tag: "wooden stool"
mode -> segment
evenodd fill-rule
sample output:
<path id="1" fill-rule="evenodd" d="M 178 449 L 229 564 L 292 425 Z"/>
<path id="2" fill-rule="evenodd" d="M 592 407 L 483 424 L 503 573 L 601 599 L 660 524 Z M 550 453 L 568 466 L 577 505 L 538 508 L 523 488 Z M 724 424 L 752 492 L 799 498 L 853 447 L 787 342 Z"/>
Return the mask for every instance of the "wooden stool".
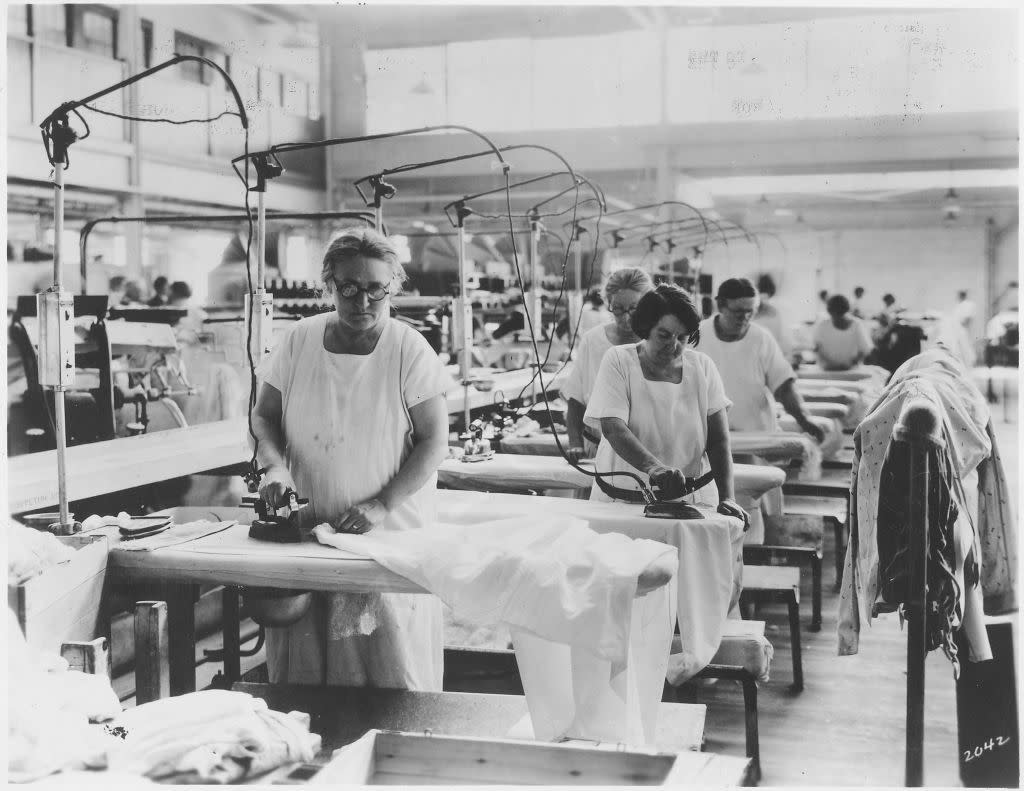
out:
<path id="1" fill-rule="evenodd" d="M 849 514 L 849 498 L 845 502 L 837 498 L 822 499 L 821 497 L 786 493 L 784 500 L 784 510 L 787 515 L 816 516 L 821 517 L 832 527 L 835 541 L 835 567 L 836 573 L 834 590 L 838 592 L 841 586 L 845 556 L 844 536 Z"/>
<path id="2" fill-rule="evenodd" d="M 688 682 L 674 688 L 674 700 L 683 703 L 696 703 L 697 687 L 692 683 L 695 679 L 712 678 L 740 681 L 743 690 L 744 704 L 746 756 L 751 759 L 751 770 L 753 783 L 761 779 L 758 714 L 757 682 L 768 678 L 773 651 L 771 644 L 764 636 L 765 622 L 753 620 L 727 620 L 723 629 L 722 641 L 710 664 Z M 676 653 L 682 650 L 679 635 L 673 639 L 672 652 Z"/>
<path id="3" fill-rule="evenodd" d="M 798 692 L 803 689 L 803 678 L 800 633 L 799 598 L 799 568 L 786 566 L 743 566 L 743 589 L 740 600 L 742 604 L 749 604 L 779 602 L 787 604 L 791 639 L 793 669 L 793 690 Z"/>

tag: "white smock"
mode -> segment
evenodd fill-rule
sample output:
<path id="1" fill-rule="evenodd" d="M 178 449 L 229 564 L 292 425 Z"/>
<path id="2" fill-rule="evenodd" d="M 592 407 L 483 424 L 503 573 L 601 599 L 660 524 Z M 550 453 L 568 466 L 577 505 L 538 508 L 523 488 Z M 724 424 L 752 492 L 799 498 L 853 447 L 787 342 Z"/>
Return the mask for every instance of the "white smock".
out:
<path id="1" fill-rule="evenodd" d="M 300 512 L 305 525 L 336 521 L 350 506 L 374 498 L 394 478 L 414 447 L 409 408 L 443 393 L 449 382 L 434 351 L 418 332 L 393 319 L 388 319 L 374 350 L 369 355 L 333 354 L 324 349 L 324 333 L 333 314 L 324 314 L 299 321 L 271 354 L 262 380 L 281 391 L 285 461 L 301 497 L 309 497 L 309 505 Z M 267 659 L 271 682 L 365 686 L 441 691 L 443 668 L 443 620 L 440 600 L 428 595 L 383 593 L 379 594 L 316 594 L 310 612 L 290 627 L 266 629 Z M 436 474 L 431 476 L 423 487 L 395 508 L 373 532 L 416 530 L 435 521 Z"/>
<path id="2" fill-rule="evenodd" d="M 700 322 L 700 340 L 696 349 L 711 358 L 720 375 L 726 396 L 733 404 L 729 412 L 729 428 L 733 431 L 778 431 L 774 403 L 774 392 L 789 379 L 795 379 L 795 373 L 784 357 L 778 344 L 768 331 L 754 323 L 750 325 L 745 336 L 737 341 L 723 341 L 716 335 L 713 317 Z"/>
<path id="3" fill-rule="evenodd" d="M 605 353 L 614 346 L 607 337 L 605 324 L 592 329 L 581 336 L 574 352 L 573 363 L 568 375 L 562 385 L 560 392 L 564 398 L 572 398 L 584 406 L 588 403 Z"/>
<path id="4" fill-rule="evenodd" d="M 848 370 L 872 351 L 873 347 L 868 331 L 863 322 L 853 317 L 849 326 L 844 329 L 837 328 L 830 318 L 819 323 L 814 327 L 813 339 L 820 367 L 827 371 L 835 370 L 840 371 Z"/>
<path id="5" fill-rule="evenodd" d="M 612 347 L 605 355 L 585 414 L 585 423 L 599 427 L 601 418 L 621 418 L 641 444 L 665 465 L 680 469 L 686 477 L 697 477 L 709 471 L 711 467 L 706 455 L 708 417 L 731 406 L 715 364 L 705 355 L 687 347 L 682 354 L 682 377 L 679 383 L 647 380 L 641 368 L 638 345 Z M 602 438 L 596 455 L 595 468 L 599 471 L 625 471 L 634 473 L 646 481 L 647 476 L 618 456 L 606 438 Z M 684 499 L 713 506 L 718 504 L 717 486 L 712 482 Z M 639 490 L 636 482 L 624 476 L 617 476 L 606 481 L 617 488 Z M 595 485 L 590 499 L 604 501 L 611 499 Z"/>

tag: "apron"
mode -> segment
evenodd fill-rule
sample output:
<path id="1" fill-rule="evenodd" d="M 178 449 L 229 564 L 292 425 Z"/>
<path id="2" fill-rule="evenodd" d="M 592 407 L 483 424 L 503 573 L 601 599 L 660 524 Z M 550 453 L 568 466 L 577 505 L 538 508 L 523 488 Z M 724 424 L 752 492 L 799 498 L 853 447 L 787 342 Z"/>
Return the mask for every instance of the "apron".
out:
<path id="1" fill-rule="evenodd" d="M 305 527 L 335 520 L 350 506 L 374 497 L 396 474 L 412 448 L 412 423 L 403 396 L 402 327 L 389 320 L 373 352 L 368 355 L 331 354 L 322 347 L 325 321 L 312 321 L 294 348 L 290 381 L 281 395 L 286 462 L 301 496 L 308 497 L 311 503 L 300 512 Z M 287 627 L 266 629 L 267 666 L 272 683 L 328 684 L 441 691 L 443 670 L 443 615 L 438 598 L 419 594 L 372 594 L 316 593 L 312 607 L 301 620 Z M 436 475 L 397 508 L 373 532 L 415 530 L 435 520 Z"/>

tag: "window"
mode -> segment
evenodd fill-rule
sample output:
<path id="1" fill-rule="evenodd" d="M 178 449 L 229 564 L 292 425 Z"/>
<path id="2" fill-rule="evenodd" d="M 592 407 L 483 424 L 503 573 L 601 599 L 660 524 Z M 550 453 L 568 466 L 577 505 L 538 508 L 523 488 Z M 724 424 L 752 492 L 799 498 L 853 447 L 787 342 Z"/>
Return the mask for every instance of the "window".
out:
<path id="1" fill-rule="evenodd" d="M 175 30 L 175 53 L 179 55 L 191 55 L 206 58 L 216 63 L 227 72 L 229 71 L 229 58 L 225 51 L 220 47 L 212 43 Z M 207 65 L 194 61 L 187 61 L 179 65 L 182 77 L 189 81 L 207 85 L 217 82 L 223 83 L 216 71 Z"/>
<path id="2" fill-rule="evenodd" d="M 8 4 L 7 13 L 8 32 L 12 34 L 21 36 L 30 35 L 30 7 L 25 4 L 12 4 Z"/>
<path id="3" fill-rule="evenodd" d="M 150 68 L 152 64 L 153 48 L 153 22 L 143 19 L 141 22 L 142 44 L 142 55 L 144 68 Z"/>
<path id="4" fill-rule="evenodd" d="M 34 4 L 31 8 L 31 33 L 37 40 L 62 46 L 68 46 L 67 26 L 68 14 L 65 5 Z"/>
<path id="5" fill-rule="evenodd" d="M 89 5 L 68 5 L 68 10 L 70 37 L 70 46 L 113 58 L 117 58 L 117 33 L 118 15 L 117 11 L 103 6 Z"/>
<path id="6" fill-rule="evenodd" d="M 304 80 L 292 77 L 284 77 L 283 107 L 289 114 L 302 117 L 307 117 L 309 108 L 309 95 L 308 85 Z"/>
<path id="7" fill-rule="evenodd" d="M 260 69 L 260 93 L 259 97 L 261 102 L 273 107 L 281 107 L 283 103 L 282 98 L 282 76 L 278 73 L 268 69 Z"/>

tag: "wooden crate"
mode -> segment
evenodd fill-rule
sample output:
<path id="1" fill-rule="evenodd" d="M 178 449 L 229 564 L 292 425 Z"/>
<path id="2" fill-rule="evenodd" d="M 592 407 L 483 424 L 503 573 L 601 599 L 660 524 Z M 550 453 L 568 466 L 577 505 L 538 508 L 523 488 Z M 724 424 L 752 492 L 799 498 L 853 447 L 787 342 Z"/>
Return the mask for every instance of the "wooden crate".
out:
<path id="1" fill-rule="evenodd" d="M 71 536 L 60 536 L 57 540 L 77 550 L 69 561 L 49 567 L 40 574 L 16 587 L 9 586 L 9 606 L 16 615 L 29 645 L 35 648 L 59 654 L 64 641 L 87 641 L 103 634 L 101 626 L 101 600 L 107 568 L 108 542 L 104 536 Z"/>
<path id="2" fill-rule="evenodd" d="M 544 786 L 651 785 L 737 785 L 746 781 L 749 759 L 729 758 L 708 753 L 658 753 L 606 745 L 597 746 L 580 742 L 559 744 L 371 730 L 361 739 L 337 752 L 331 762 L 312 778 L 312 784 L 399 785 L 540 785 Z"/>

